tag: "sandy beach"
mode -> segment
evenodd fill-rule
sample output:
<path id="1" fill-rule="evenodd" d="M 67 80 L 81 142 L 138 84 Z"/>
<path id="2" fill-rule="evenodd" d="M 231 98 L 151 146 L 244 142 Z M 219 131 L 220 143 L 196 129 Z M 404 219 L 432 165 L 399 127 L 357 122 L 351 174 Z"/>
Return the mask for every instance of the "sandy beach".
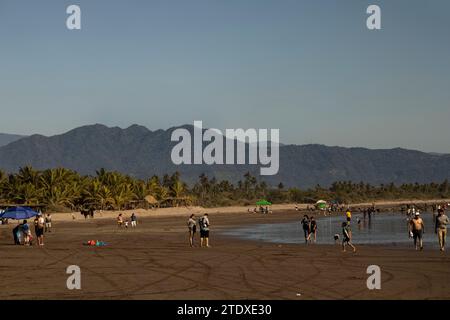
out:
<path id="1" fill-rule="evenodd" d="M 342 253 L 339 246 L 329 245 L 308 245 L 301 244 L 283 245 L 242 240 L 221 235 L 221 231 L 248 224 L 299 221 L 300 212 L 274 207 L 274 214 L 262 215 L 233 210 L 222 212 L 218 209 L 208 209 L 212 226 L 211 233 L 211 248 L 189 248 L 186 227 L 187 215 L 191 212 L 199 213 L 200 208 L 155 211 L 151 216 L 138 211 L 139 223 L 135 230 L 118 229 L 115 223 L 116 212 L 103 213 L 103 217 L 85 220 L 79 216 L 72 222 L 70 214 L 54 215 L 54 231 L 46 234 L 44 248 L 12 245 L 11 230 L 16 222 L 0 227 L 0 268 L 2 276 L 0 283 L 0 299 L 300 299 L 450 299 L 450 254 L 429 249 L 418 253 L 412 248 L 403 248 L 376 246 L 358 246 L 358 253 Z M 70 265 L 78 265 L 81 269 L 82 289 L 70 291 L 66 287 L 66 268 Z M 368 265 L 379 265 L 382 272 L 382 290 L 368 290 L 366 285 Z M 91 239 L 108 242 L 107 247 L 87 247 L 82 244 Z"/>

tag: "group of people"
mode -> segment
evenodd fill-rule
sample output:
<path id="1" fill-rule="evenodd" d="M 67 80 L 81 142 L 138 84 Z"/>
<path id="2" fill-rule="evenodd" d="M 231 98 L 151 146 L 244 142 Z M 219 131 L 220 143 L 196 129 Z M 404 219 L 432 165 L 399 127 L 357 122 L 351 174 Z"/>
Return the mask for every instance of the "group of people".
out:
<path id="1" fill-rule="evenodd" d="M 317 238 L 317 223 L 314 217 L 313 216 L 309 217 L 307 216 L 309 215 L 304 215 L 304 216 L 301 222 L 302 228 L 304 232 L 305 243 L 307 244 L 311 242 L 312 240 L 311 237 L 314 236 L 314 240 L 313 241 L 316 242 Z"/>
<path id="2" fill-rule="evenodd" d="M 420 215 L 420 211 L 413 208 L 411 214 L 413 213 L 414 217 L 410 218 L 408 224 L 409 235 L 414 241 L 414 245 L 416 250 L 423 250 L 423 235 L 425 232 L 425 226 L 423 220 Z M 445 251 L 445 247 L 447 232 L 447 226 L 449 223 L 449 219 L 445 213 L 444 208 L 439 208 L 437 215 L 434 219 L 434 230 L 438 237 L 440 251 Z"/>
<path id="3" fill-rule="evenodd" d="M 210 225 L 209 218 L 206 212 L 203 216 L 199 217 L 197 221 L 196 221 L 194 213 L 190 216 L 187 223 L 189 235 L 189 243 L 190 247 L 195 247 L 195 235 L 197 231 L 197 224 L 199 225 L 200 231 L 200 247 L 210 247 L 209 243 L 209 239 Z"/>
<path id="4" fill-rule="evenodd" d="M 50 213 L 46 214 L 44 218 L 43 213 L 38 213 L 34 220 L 35 236 L 36 234 L 37 244 L 39 246 L 44 246 L 44 232 L 51 232 L 52 228 L 52 218 Z M 27 220 L 22 220 L 24 221 L 13 229 L 13 237 L 15 245 L 25 245 L 29 246 L 33 244 L 34 237 L 33 237 L 30 226 Z"/>
<path id="5" fill-rule="evenodd" d="M 267 214 L 271 213 L 271 212 L 268 207 L 267 205 L 266 207 L 260 206 L 259 208 L 255 207 L 254 209 L 249 208 L 248 211 L 250 213 L 258 213 L 258 212 L 262 214 Z"/>
<path id="6" fill-rule="evenodd" d="M 407 212 L 408 218 L 408 227 L 409 237 L 413 239 L 415 250 L 423 250 L 423 235 L 425 231 L 425 225 L 419 210 L 413 207 L 409 207 Z M 445 214 L 444 207 L 437 206 L 437 215 L 433 214 L 434 231 L 438 238 L 440 251 L 445 251 L 445 247 L 447 234 L 447 227 L 449 223 L 449 219 L 446 214 Z M 356 249 L 352 242 L 352 235 L 351 226 L 352 214 L 349 208 L 345 213 L 346 219 L 342 224 L 342 246 L 344 253 L 346 250 L 346 245 L 350 246 L 356 253 Z M 306 214 L 301 221 L 303 227 L 306 244 L 310 239 L 313 233 L 316 240 L 317 226 L 313 217 L 310 220 Z M 340 238 L 339 234 L 335 234 L 334 238 L 336 244 Z M 369 217 L 375 211 L 373 208 L 368 209 Z M 360 220 L 358 217 L 358 224 L 360 224 Z"/>
<path id="7" fill-rule="evenodd" d="M 131 223 L 131 227 L 134 228 L 137 226 L 137 217 L 134 212 L 129 219 L 124 217 L 122 213 L 120 213 L 117 218 L 117 224 L 119 228 L 125 227 L 127 229 Z"/>

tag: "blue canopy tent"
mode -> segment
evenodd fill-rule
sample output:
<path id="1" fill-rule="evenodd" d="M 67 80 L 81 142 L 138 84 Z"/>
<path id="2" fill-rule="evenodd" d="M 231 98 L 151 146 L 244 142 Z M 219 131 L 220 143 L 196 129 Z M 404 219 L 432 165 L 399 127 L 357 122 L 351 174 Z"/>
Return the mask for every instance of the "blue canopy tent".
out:
<path id="1" fill-rule="evenodd" d="M 28 207 L 13 207 L 8 209 L 0 215 L 0 219 L 10 219 L 21 220 L 30 218 L 38 215 L 38 212 L 35 211 Z"/>

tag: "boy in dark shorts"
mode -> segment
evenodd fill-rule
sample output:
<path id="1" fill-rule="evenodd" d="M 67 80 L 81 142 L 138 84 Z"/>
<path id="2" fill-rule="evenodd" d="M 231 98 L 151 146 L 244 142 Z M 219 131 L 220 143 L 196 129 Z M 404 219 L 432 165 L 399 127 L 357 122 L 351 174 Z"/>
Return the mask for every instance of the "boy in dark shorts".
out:
<path id="1" fill-rule="evenodd" d="M 199 219 L 200 231 L 200 244 L 202 248 L 205 244 L 206 247 L 210 247 L 209 244 L 209 227 L 210 225 L 207 213 L 205 213 L 203 217 Z"/>
<path id="2" fill-rule="evenodd" d="M 37 239 L 38 245 L 40 246 L 44 246 L 44 238 L 45 220 L 40 212 L 36 218 L 34 222 L 35 224 L 35 231 Z"/>
<path id="3" fill-rule="evenodd" d="M 417 210 L 413 219 L 410 220 L 409 224 L 410 238 L 411 236 L 414 240 L 414 245 L 416 250 L 423 250 L 423 242 L 424 224 L 422 218 L 421 219 L 419 210 Z"/>
<path id="4" fill-rule="evenodd" d="M 343 238 L 342 244 L 343 252 L 346 252 L 346 245 L 349 245 L 353 250 L 353 252 L 356 252 L 356 248 L 351 242 L 351 236 L 352 238 L 350 223 L 346 222 L 343 222 L 342 224 Z"/>

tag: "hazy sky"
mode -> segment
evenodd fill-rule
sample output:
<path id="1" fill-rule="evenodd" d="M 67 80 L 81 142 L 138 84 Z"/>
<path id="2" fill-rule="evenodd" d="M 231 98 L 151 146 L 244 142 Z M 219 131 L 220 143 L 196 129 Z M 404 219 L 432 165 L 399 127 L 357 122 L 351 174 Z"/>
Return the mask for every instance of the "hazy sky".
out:
<path id="1" fill-rule="evenodd" d="M 282 142 L 301 144 L 310 143 L 377 148 L 403 147 L 436 152 L 450 153 L 450 0 L 397 0 L 393 1 L 337 0 L 190 0 L 132 1 L 128 0 L 46 1 L 0 0 L 0 132 L 27 134 L 38 133 L 48 135 L 60 133 L 78 126 L 96 123 L 124 127 L 137 123 L 152 129 L 164 128 L 200 120 L 209 128 L 279 128 Z M 82 11 L 82 31 L 69 31 L 66 27 L 66 7 L 71 4 L 79 4 Z M 378 4 L 382 10 L 382 31 L 369 31 L 366 27 L 366 9 L 369 4 Z"/>

